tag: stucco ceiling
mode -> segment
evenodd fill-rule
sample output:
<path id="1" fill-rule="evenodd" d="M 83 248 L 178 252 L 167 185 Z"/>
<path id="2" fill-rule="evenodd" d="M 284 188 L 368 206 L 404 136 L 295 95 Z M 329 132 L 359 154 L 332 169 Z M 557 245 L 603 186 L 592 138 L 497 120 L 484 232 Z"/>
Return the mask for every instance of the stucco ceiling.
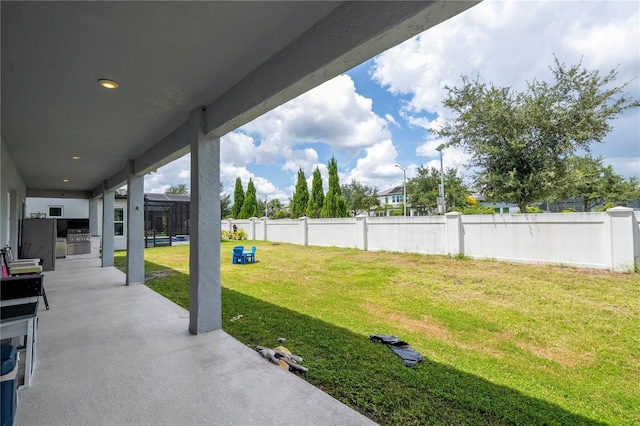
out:
<path id="1" fill-rule="evenodd" d="M 43 2 L 1 1 L 1 90 L 2 138 L 30 191 L 40 189 L 93 191 L 125 167 L 128 161 L 137 159 L 187 120 L 191 111 L 198 106 L 209 106 L 208 116 L 213 115 L 211 131 L 223 133 L 401 41 L 471 6 L 475 2 L 454 2 L 457 6 L 447 6 L 445 2 L 404 2 L 389 6 L 388 2 L 285 1 L 235 2 L 214 1 L 132 2 Z M 104 89 L 96 81 L 102 78 L 113 79 L 121 85 L 115 90 Z"/>

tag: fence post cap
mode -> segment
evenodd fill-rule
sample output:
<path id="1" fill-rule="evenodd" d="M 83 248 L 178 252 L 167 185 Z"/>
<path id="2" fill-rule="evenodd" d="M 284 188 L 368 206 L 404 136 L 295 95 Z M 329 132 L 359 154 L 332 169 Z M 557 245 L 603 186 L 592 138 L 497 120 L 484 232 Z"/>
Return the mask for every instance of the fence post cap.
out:
<path id="1" fill-rule="evenodd" d="M 630 216 L 634 210 L 631 208 L 620 206 L 616 206 L 618 207 L 611 208 L 606 210 L 606 211 L 609 215 L 618 216 Z"/>

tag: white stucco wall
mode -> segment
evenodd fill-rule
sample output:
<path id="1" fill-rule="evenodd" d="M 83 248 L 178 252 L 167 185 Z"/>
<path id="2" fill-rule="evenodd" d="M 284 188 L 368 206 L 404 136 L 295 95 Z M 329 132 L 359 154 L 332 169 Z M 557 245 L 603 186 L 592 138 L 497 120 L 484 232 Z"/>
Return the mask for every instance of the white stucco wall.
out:
<path id="1" fill-rule="evenodd" d="M 341 219 L 318 219 L 280 220 L 254 219 L 247 221 L 223 221 L 223 229 L 231 228 L 234 222 L 240 228 L 257 230 L 247 238 L 269 241 L 306 245 L 343 247 L 377 251 L 383 250 L 427 254 L 449 254 L 516 262 L 559 264 L 570 266 L 609 269 L 621 271 L 633 270 L 635 260 L 640 262 L 640 212 L 634 212 L 627 208 L 616 208 L 604 213 L 559 213 L 503 215 L 462 215 L 458 213 L 449 213 L 444 216 L 410 217 L 364 217 Z"/>
<path id="2" fill-rule="evenodd" d="M 330 247 L 357 248 L 357 238 L 356 221 L 352 218 L 335 218 L 333 219 L 307 219 L 307 237 L 308 245 Z"/>
<path id="3" fill-rule="evenodd" d="M 49 207 L 62 207 L 62 214 L 59 218 L 89 219 L 89 199 L 49 198 L 28 197 L 26 200 L 26 217 L 30 217 L 31 214 L 44 213 L 45 217 L 49 217 Z"/>
<path id="4" fill-rule="evenodd" d="M 374 251 L 387 250 L 391 251 L 430 254 L 446 254 L 446 230 L 443 216 L 419 216 L 413 217 L 395 216 L 383 217 L 367 218 L 367 231 L 368 249 Z"/>
<path id="5" fill-rule="evenodd" d="M 467 256 L 482 258 L 492 258 L 497 260 L 539 263 L 561 263 L 575 266 L 606 267 L 605 250 L 605 229 L 606 213 L 547 213 L 549 214 L 508 215 L 477 215 L 461 216 L 464 232 L 464 252 Z"/>
<path id="6" fill-rule="evenodd" d="M 281 220 L 268 221 L 268 229 L 267 233 L 268 237 L 268 241 L 298 244 L 302 244 L 302 236 L 301 223 L 299 220 L 283 219 Z"/>

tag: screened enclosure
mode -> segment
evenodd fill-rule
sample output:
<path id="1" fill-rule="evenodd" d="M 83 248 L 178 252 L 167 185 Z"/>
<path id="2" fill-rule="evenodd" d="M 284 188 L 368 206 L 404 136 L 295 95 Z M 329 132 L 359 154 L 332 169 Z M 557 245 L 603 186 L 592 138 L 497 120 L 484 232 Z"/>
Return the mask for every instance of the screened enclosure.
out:
<path id="1" fill-rule="evenodd" d="M 145 194 L 145 237 L 162 236 L 169 236 L 174 237 L 180 235 L 189 235 L 190 199 L 190 195 L 157 194 L 155 193 Z"/>

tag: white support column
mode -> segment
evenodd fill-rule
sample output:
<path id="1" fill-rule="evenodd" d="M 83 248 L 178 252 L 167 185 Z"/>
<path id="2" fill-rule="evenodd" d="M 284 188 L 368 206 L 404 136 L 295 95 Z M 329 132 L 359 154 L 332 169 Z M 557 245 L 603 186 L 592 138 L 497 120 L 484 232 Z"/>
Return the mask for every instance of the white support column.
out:
<path id="1" fill-rule="evenodd" d="M 204 108 L 196 108 L 190 115 L 191 177 L 191 202 L 190 269 L 190 319 L 189 330 L 193 335 L 222 328 L 221 305 L 220 249 L 220 239 L 221 231 L 219 189 L 220 173 L 220 138 L 209 138 L 205 133 L 206 125 Z"/>
<path id="2" fill-rule="evenodd" d="M 303 216 L 299 218 L 301 227 L 301 245 L 306 246 L 308 245 L 308 218 Z"/>
<path id="3" fill-rule="evenodd" d="M 464 254 L 464 245 L 461 215 L 459 212 L 450 212 L 445 214 L 445 224 L 447 243 L 447 254 L 453 255 Z"/>
<path id="4" fill-rule="evenodd" d="M 105 267 L 114 266 L 114 218 L 115 196 L 114 191 L 108 191 L 106 188 L 106 182 L 105 180 L 103 189 L 102 236 L 102 266 Z"/>
<path id="5" fill-rule="evenodd" d="M 134 162 L 129 160 L 129 172 L 127 180 L 127 278 L 126 282 L 128 285 L 144 284 L 144 176 L 136 176 L 134 172 Z"/>
<path id="6" fill-rule="evenodd" d="M 249 232 L 248 239 L 251 240 L 256 240 L 256 217 L 251 217 L 249 220 L 250 223 L 249 228 Z"/>
<path id="7" fill-rule="evenodd" d="M 608 232 L 605 233 L 607 243 L 606 252 L 607 265 L 612 271 L 627 272 L 634 270 L 635 255 L 634 250 L 634 232 L 633 209 L 624 207 L 616 207 L 607 210 L 608 218 Z"/>
<path id="8" fill-rule="evenodd" d="M 268 227 L 268 220 L 269 218 L 265 216 L 261 218 L 262 233 L 263 239 L 264 241 L 268 241 L 267 231 Z"/>
<path id="9" fill-rule="evenodd" d="M 89 200 L 89 230 L 91 236 L 95 236 L 99 235 L 99 228 L 98 211 L 99 203 L 97 198 L 93 198 Z"/>
<path id="10" fill-rule="evenodd" d="M 366 215 L 356 216 L 357 232 L 357 248 L 365 251 L 368 249 L 367 238 L 367 219 Z"/>

